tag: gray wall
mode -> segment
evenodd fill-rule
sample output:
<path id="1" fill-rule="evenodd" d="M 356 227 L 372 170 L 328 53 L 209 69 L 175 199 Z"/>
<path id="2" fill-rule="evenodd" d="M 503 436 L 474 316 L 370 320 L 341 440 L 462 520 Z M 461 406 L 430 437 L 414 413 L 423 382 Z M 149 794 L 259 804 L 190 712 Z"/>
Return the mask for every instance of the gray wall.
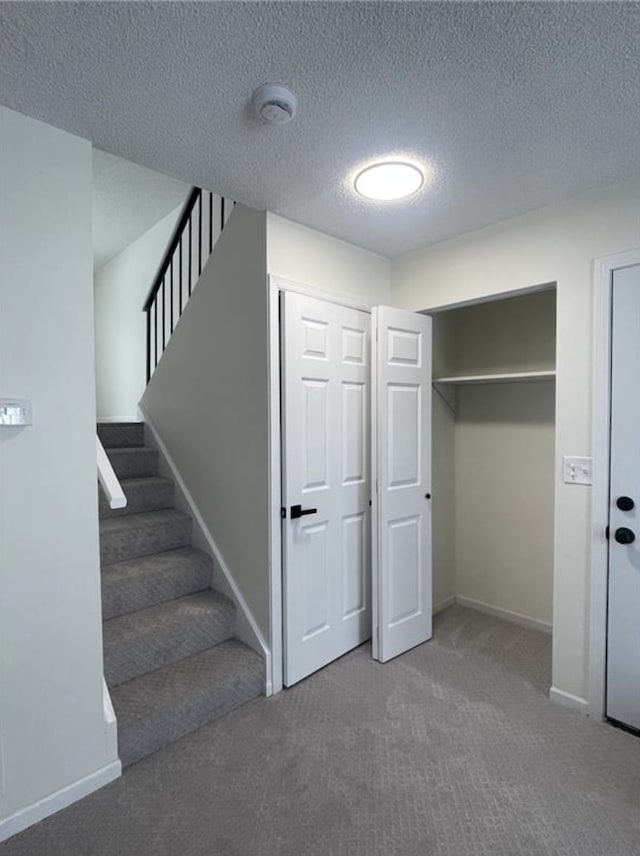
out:
<path id="1" fill-rule="evenodd" d="M 163 440 L 266 640 L 269 636 L 268 522 L 269 518 L 268 460 L 268 365 L 266 213 L 236 206 L 140 402 Z"/>
<path id="2" fill-rule="evenodd" d="M 107 764 L 102 692 L 102 653 L 96 476 L 91 223 L 91 144 L 0 107 L 0 396 L 24 397 L 33 400 L 34 425 L 22 428 L 0 428 L 0 734 L 3 748 L 4 782 L 0 819 L 5 819 Z"/>

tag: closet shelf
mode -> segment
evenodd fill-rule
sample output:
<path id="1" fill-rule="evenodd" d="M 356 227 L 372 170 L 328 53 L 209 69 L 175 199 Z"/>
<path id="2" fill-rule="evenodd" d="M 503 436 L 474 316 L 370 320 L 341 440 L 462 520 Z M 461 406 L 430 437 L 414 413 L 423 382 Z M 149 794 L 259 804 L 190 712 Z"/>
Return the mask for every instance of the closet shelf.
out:
<path id="1" fill-rule="evenodd" d="M 517 382 L 529 382 L 547 380 L 554 380 L 556 375 L 554 370 L 548 371 L 518 372 L 492 374 L 484 374 L 463 376 L 441 377 L 432 379 L 434 384 L 453 385 L 462 385 Z"/>

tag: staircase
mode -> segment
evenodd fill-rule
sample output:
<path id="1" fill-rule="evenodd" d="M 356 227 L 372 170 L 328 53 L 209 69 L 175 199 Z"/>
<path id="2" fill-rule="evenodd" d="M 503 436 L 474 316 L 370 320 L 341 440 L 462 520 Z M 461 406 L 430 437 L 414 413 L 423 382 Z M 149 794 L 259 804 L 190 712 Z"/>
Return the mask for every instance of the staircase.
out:
<path id="1" fill-rule="evenodd" d="M 99 424 L 98 433 L 127 499 L 127 508 L 113 511 L 100 491 L 99 503 L 103 622 L 104 672 L 117 718 L 119 754 L 124 767 L 135 762 L 263 693 L 265 668 L 261 657 L 235 638 L 235 604 L 211 588 L 212 562 L 209 556 L 191 546 L 192 518 L 173 507 L 174 487 L 172 480 L 158 476 L 158 451 L 145 446 L 143 423 Z"/>

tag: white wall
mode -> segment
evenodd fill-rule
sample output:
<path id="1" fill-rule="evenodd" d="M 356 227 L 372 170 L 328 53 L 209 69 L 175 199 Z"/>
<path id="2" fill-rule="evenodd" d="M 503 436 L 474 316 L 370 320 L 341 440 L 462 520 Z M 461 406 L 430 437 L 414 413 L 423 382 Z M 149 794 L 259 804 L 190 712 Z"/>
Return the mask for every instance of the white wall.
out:
<path id="1" fill-rule="evenodd" d="M 328 292 L 344 295 L 360 301 L 365 305 L 388 304 L 390 300 L 390 277 L 391 263 L 388 259 L 271 213 L 267 213 L 267 265 L 269 273 Z"/>
<path id="2" fill-rule="evenodd" d="M 269 560 L 268 537 L 269 505 L 268 466 L 268 339 L 267 312 L 266 214 L 237 204 L 141 400 L 143 405 L 178 469 L 264 637 L 269 638 Z"/>
<path id="3" fill-rule="evenodd" d="M 445 393 L 441 395 L 435 388 L 432 394 L 432 539 L 433 601 L 434 613 L 451 604 L 456 592 L 455 585 L 455 564 L 454 541 L 455 505 L 454 482 L 455 444 L 455 419 L 452 408 L 455 397 Z"/>
<path id="4" fill-rule="evenodd" d="M 462 387 L 458 390 L 455 421 L 454 508 L 455 593 L 460 602 L 471 601 L 470 605 L 490 607 L 506 617 L 530 619 L 537 626 L 551 626 L 552 617 L 555 402 L 555 388 L 552 381 L 531 383 L 495 384 Z"/>
<path id="5" fill-rule="evenodd" d="M 453 387 L 440 384 L 434 385 L 433 453 L 434 461 L 433 514 L 434 589 L 442 596 L 434 599 L 437 604 L 453 594 L 461 602 L 488 608 L 507 617 L 527 619 L 537 626 L 550 626 L 552 615 L 554 468 L 554 384 L 547 381 L 539 383 L 519 383 Z M 555 289 L 543 291 L 434 314 L 434 377 L 444 377 L 555 369 Z M 443 397 L 456 409 L 455 417 Z"/>
<path id="6" fill-rule="evenodd" d="M 411 309 L 427 309 L 551 282 L 557 282 L 557 350 L 554 548 L 554 598 L 553 683 L 558 690 L 583 699 L 587 696 L 589 549 L 590 488 L 561 483 L 561 459 L 564 454 L 589 455 L 591 451 L 591 380 L 593 259 L 640 246 L 640 181 L 630 183 L 583 195 L 560 205 L 551 206 L 427 248 L 395 261 L 392 268 L 392 292 L 394 304 Z"/>
<path id="7" fill-rule="evenodd" d="M 99 421 L 135 421 L 139 419 L 138 404 L 146 385 L 146 316 L 142 308 L 170 240 L 182 207 L 181 204 L 94 274 L 97 402 L 97 415 Z"/>
<path id="8" fill-rule="evenodd" d="M 0 395 L 32 399 L 35 424 L 22 428 L 0 428 L 0 733 L 4 769 L 0 811 L 0 839 L 55 809 L 52 803 L 28 808 L 104 767 L 116 759 L 107 757 L 102 690 L 102 653 L 95 441 L 95 406 L 91 228 L 91 148 L 90 143 L 0 107 Z M 57 807 L 74 796 L 59 796 Z"/>
<path id="9" fill-rule="evenodd" d="M 438 359 L 433 376 L 448 376 L 554 370 L 556 345 L 556 289 L 551 289 L 504 299 L 489 301 L 476 305 L 438 313 L 434 316 L 434 346 Z"/>

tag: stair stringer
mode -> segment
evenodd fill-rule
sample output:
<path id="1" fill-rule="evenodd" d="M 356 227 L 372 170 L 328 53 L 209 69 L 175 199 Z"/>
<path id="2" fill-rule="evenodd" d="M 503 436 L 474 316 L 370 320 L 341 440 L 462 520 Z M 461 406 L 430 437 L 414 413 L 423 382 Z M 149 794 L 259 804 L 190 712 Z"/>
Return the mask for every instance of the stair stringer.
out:
<path id="1" fill-rule="evenodd" d="M 140 402 L 139 407 L 143 417 L 145 426 L 145 443 L 159 451 L 159 474 L 173 479 L 175 486 L 174 507 L 190 515 L 193 522 L 192 545 L 211 556 L 214 564 L 212 579 L 212 588 L 227 596 L 236 606 L 236 637 L 242 642 L 262 656 L 265 664 L 265 696 L 271 696 L 273 692 L 271 676 L 271 652 L 246 601 L 237 585 L 220 549 L 216 543 L 161 436 L 144 406 Z"/>

